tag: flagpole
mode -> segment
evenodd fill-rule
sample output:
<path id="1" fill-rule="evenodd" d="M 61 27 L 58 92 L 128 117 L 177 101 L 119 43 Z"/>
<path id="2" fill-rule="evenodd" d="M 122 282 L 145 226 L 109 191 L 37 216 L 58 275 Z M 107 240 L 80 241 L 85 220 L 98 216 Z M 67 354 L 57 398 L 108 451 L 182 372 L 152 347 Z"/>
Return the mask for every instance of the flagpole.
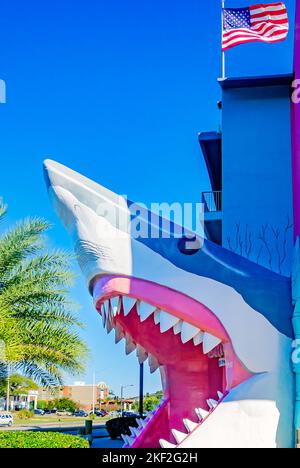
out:
<path id="1" fill-rule="evenodd" d="M 222 48 L 223 36 L 223 10 L 225 7 L 225 0 L 221 0 L 221 46 Z M 222 49 L 222 79 L 224 80 L 226 77 L 226 64 L 225 57 L 225 53 Z"/>

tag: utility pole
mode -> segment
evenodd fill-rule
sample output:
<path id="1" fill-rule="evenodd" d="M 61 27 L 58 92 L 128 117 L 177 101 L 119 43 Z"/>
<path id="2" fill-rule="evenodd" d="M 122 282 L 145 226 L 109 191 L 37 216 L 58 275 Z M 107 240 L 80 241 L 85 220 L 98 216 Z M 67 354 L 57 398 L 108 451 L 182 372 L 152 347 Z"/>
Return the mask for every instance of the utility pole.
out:
<path id="1" fill-rule="evenodd" d="M 133 387 L 133 384 L 128 384 L 130 385 L 121 385 L 121 416 L 123 416 L 123 391 L 124 389 L 129 387 Z"/>
<path id="2" fill-rule="evenodd" d="M 7 386 L 6 403 L 6 410 L 9 411 L 10 409 L 10 367 L 8 363 L 7 368 Z"/>

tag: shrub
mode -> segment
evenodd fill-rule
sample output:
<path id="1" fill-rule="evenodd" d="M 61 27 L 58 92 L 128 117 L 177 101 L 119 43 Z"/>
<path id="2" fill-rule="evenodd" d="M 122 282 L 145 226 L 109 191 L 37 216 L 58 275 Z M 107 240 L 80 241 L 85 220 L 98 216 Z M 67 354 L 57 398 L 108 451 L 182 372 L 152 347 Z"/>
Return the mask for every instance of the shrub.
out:
<path id="1" fill-rule="evenodd" d="M 18 411 L 17 415 L 18 419 L 25 420 L 32 418 L 34 416 L 34 412 L 26 409 L 24 409 L 19 411 Z"/>
<path id="2" fill-rule="evenodd" d="M 41 409 L 43 410 L 47 409 L 47 401 L 43 400 L 39 400 L 37 403 L 37 409 Z"/>
<path id="3" fill-rule="evenodd" d="M 110 420 L 106 422 L 106 428 L 111 438 L 111 439 L 115 439 L 122 436 L 120 434 L 129 435 L 131 434 L 129 427 L 138 427 L 137 420 L 136 422 L 136 417 L 118 417 L 120 418 L 115 418 Z"/>
<path id="4" fill-rule="evenodd" d="M 78 408 L 78 406 L 76 402 L 69 398 L 59 398 L 61 399 L 56 399 L 53 401 L 53 405 L 56 410 L 61 411 L 67 411 L 72 413 L 76 411 Z M 53 409 L 51 408 L 47 407 L 49 408 L 47 409 Z"/>
<path id="5" fill-rule="evenodd" d="M 69 435 L 51 432 L 40 432 L 18 431 L 4 431 L 0 433 L 0 448 L 89 448 L 89 445 L 88 441 L 76 436 Z"/>

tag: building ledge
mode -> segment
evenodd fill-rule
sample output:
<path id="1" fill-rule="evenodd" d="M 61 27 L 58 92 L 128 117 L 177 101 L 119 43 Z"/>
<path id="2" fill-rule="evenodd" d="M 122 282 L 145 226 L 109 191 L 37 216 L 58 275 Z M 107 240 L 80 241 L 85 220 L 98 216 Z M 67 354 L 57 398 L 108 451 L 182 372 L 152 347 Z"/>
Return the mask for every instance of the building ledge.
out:
<path id="1" fill-rule="evenodd" d="M 241 77 L 225 78 L 226 79 L 219 78 L 218 81 L 220 85 L 223 90 L 238 88 L 256 87 L 279 86 L 290 86 L 295 76 L 291 73 L 291 74 L 274 75 L 266 76 Z"/>

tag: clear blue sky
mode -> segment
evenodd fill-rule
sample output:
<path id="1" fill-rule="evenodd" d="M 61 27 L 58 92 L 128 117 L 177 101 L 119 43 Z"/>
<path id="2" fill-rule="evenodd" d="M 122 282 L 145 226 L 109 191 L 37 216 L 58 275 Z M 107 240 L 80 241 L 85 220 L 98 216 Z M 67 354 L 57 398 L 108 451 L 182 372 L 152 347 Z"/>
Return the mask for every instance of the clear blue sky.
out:
<path id="1" fill-rule="evenodd" d="M 221 94 L 216 79 L 220 74 L 220 0 L 142 0 L 89 0 L 85 2 L 66 0 L 20 1 L 2 2 L 0 20 L 0 77 L 7 82 L 7 105 L 0 105 L 0 153 L 1 157 L 0 192 L 10 207 L 8 222 L 30 215 L 44 216 L 55 225 L 51 233 L 51 245 L 71 249 L 70 241 L 49 205 L 42 175 L 42 162 L 45 157 L 50 157 L 79 171 L 117 192 L 128 195 L 130 199 L 146 203 L 164 201 L 199 202 L 201 191 L 210 188 L 197 140 L 197 132 L 218 129 L 221 116 L 215 105 Z M 129 393 L 137 394 L 138 368 L 135 356 L 125 357 L 122 343 L 115 347 L 113 335 L 106 335 L 85 288 L 83 280 L 80 276 L 73 293 L 82 305 L 80 315 L 87 325 L 84 335 L 88 342 L 93 356 L 86 375 L 79 377 L 89 383 L 94 368 L 98 380 L 105 380 L 118 394 L 120 384 L 136 384 Z M 291 31 L 288 41 L 274 45 L 254 44 L 240 46 L 227 53 L 228 76 L 286 73 L 292 71 L 292 49 L 295 0 L 286 0 L 290 15 Z M 150 377 L 147 370 L 145 389 L 151 391 L 160 388 L 158 374 Z M 227 0 L 227 7 L 247 6 L 247 1 Z"/>

